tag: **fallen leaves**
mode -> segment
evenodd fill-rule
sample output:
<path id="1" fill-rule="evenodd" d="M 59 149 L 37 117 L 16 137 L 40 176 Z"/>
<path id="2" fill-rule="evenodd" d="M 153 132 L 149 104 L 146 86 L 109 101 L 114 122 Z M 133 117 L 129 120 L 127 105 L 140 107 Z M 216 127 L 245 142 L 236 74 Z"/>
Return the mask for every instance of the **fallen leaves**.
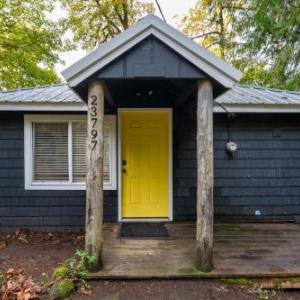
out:
<path id="1" fill-rule="evenodd" d="M 7 241 L 3 240 L 1 240 L 0 243 L 0 250 L 1 250 L 7 247 Z"/>
<path id="2" fill-rule="evenodd" d="M 91 296 L 92 294 L 92 290 L 90 288 L 82 287 L 84 286 L 80 287 L 77 291 L 78 293 L 86 296 Z"/>
<path id="3" fill-rule="evenodd" d="M 50 245 L 54 245 L 64 243 L 71 243 L 74 245 L 81 245 L 84 241 L 84 234 L 80 233 L 72 233 L 68 234 L 60 233 L 32 232 L 25 228 L 21 228 L 12 233 L 0 233 L 0 250 L 4 249 L 8 246 L 11 241 L 18 241 L 24 244 L 31 244 L 33 243 L 37 245 L 44 245 L 42 246 Z"/>
<path id="4" fill-rule="evenodd" d="M 43 263 L 43 270 L 51 269 L 65 257 L 61 259 L 62 251 L 56 251 L 57 248 L 64 248 L 67 252 L 76 247 L 81 248 L 84 243 L 84 233 L 54 233 L 31 231 L 24 229 L 20 229 L 10 233 L 0 232 L 0 270 L 9 270 L 6 272 L 0 272 L 0 300 L 24 300 L 39 299 L 43 296 L 43 299 L 49 299 L 48 291 L 56 281 L 51 281 L 51 277 L 43 281 L 39 276 L 41 269 L 40 263 Z M 87 296 L 91 293 L 88 288 L 84 287 L 81 289 L 80 285 L 76 283 L 76 288 L 80 289 L 79 293 Z M 18 251 L 17 255 L 14 251 Z"/>
<path id="5" fill-rule="evenodd" d="M 1 296 L 1 300 L 12 300 L 10 299 L 23 300 L 38 299 L 41 294 L 43 290 L 40 285 L 33 280 L 31 276 L 27 277 L 24 275 L 23 270 L 18 270 L 11 268 L 6 272 L 3 280 L 2 281 L 1 290 L 0 288 Z"/>

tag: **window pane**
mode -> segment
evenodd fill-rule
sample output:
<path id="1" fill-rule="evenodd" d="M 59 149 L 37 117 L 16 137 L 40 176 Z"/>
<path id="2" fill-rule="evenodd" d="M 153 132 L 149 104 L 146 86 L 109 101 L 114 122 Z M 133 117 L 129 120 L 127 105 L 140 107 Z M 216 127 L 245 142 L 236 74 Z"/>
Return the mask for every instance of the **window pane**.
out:
<path id="1" fill-rule="evenodd" d="M 73 122 L 72 124 L 73 138 L 72 136 L 73 156 L 73 182 L 81 182 L 85 181 L 86 177 L 86 160 L 87 138 L 87 126 L 86 122 Z M 110 129 L 104 121 L 104 154 L 103 171 L 104 183 L 110 183 L 111 175 L 111 162 L 110 164 L 111 156 L 111 142 Z"/>
<path id="2" fill-rule="evenodd" d="M 72 138 L 73 160 L 73 181 L 76 182 L 84 182 L 86 178 L 86 162 L 87 132 L 87 126 L 86 122 L 73 122 L 72 125 L 73 136 Z"/>
<path id="3" fill-rule="evenodd" d="M 68 123 L 34 123 L 34 157 L 33 155 L 34 163 L 34 180 L 51 180 L 56 181 L 61 180 L 68 181 L 69 178 L 68 173 Z"/>

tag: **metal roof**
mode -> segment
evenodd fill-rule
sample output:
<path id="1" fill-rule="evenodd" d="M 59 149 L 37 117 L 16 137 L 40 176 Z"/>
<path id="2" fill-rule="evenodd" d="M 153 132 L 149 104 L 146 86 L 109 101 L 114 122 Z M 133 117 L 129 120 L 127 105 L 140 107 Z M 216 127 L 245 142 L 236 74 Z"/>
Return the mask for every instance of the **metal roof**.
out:
<path id="1" fill-rule="evenodd" d="M 49 102 L 54 103 L 52 102 L 58 103 L 81 102 L 82 100 L 69 88 L 67 84 L 63 83 L 64 84 L 60 84 L 45 86 L 41 86 L 30 88 L 0 92 L 0 103 L 14 103 L 18 102 L 23 103 L 40 103 Z"/>
<path id="2" fill-rule="evenodd" d="M 259 87 L 254 87 L 243 85 L 234 85 L 231 90 L 228 91 L 216 99 L 216 102 L 220 103 L 224 105 L 233 105 L 242 104 L 267 105 L 294 105 L 292 104 L 300 105 L 300 92 L 291 91 L 275 89 L 271 89 Z"/>
<path id="3" fill-rule="evenodd" d="M 266 108 L 275 106 L 280 108 L 286 106 L 299 108 L 300 104 L 300 92 L 272 89 L 257 87 L 252 87 L 244 85 L 234 85 L 232 89 L 215 99 L 215 101 L 225 107 L 229 108 L 234 106 L 245 107 L 262 107 Z M 64 104 L 64 106 L 74 104 L 80 104 L 82 107 L 86 105 L 66 83 L 54 85 L 45 86 L 9 91 L 4 91 L 0 92 L 0 110 L 2 105 L 24 104 L 52 104 Z"/>

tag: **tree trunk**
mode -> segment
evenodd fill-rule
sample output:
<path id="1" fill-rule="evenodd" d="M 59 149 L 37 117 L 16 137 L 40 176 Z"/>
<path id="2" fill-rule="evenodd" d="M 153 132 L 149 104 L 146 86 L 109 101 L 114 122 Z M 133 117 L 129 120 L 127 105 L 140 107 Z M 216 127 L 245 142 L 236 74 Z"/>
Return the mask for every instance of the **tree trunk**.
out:
<path id="1" fill-rule="evenodd" d="M 213 267 L 212 257 L 213 249 L 213 90 L 212 83 L 208 80 L 202 80 L 198 82 L 197 107 L 197 213 L 196 236 L 196 267 L 203 272 L 210 272 Z"/>
<path id="2" fill-rule="evenodd" d="M 103 132 L 104 110 L 104 90 L 102 82 L 99 80 L 95 80 L 89 84 L 88 97 L 88 110 L 87 133 L 87 165 L 86 188 L 86 225 L 85 250 L 95 257 L 96 261 L 92 271 L 101 270 L 103 265 L 102 260 L 103 234 Z"/>

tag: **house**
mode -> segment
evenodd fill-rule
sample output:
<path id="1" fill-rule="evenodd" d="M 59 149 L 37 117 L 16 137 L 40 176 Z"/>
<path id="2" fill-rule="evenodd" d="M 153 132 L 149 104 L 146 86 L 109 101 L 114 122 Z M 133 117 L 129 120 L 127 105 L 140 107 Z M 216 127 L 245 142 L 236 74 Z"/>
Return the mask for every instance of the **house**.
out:
<path id="1" fill-rule="evenodd" d="M 121 34 L 83 58 L 62 73 L 68 83 L 0 93 L 0 214 L 1 230 L 11 230 L 22 227 L 38 230 L 61 231 L 74 231 L 86 229 L 88 250 L 98 258 L 101 266 L 102 232 L 102 220 L 116 222 L 157 220 L 170 222 L 177 221 L 197 220 L 196 244 L 199 269 L 210 272 L 212 266 L 212 238 L 213 217 L 228 221 L 298 221 L 300 213 L 300 124 L 298 120 L 300 111 L 300 93 L 245 86 L 237 83 L 241 76 L 240 72 L 204 49 L 155 16 L 149 15 Z"/>

